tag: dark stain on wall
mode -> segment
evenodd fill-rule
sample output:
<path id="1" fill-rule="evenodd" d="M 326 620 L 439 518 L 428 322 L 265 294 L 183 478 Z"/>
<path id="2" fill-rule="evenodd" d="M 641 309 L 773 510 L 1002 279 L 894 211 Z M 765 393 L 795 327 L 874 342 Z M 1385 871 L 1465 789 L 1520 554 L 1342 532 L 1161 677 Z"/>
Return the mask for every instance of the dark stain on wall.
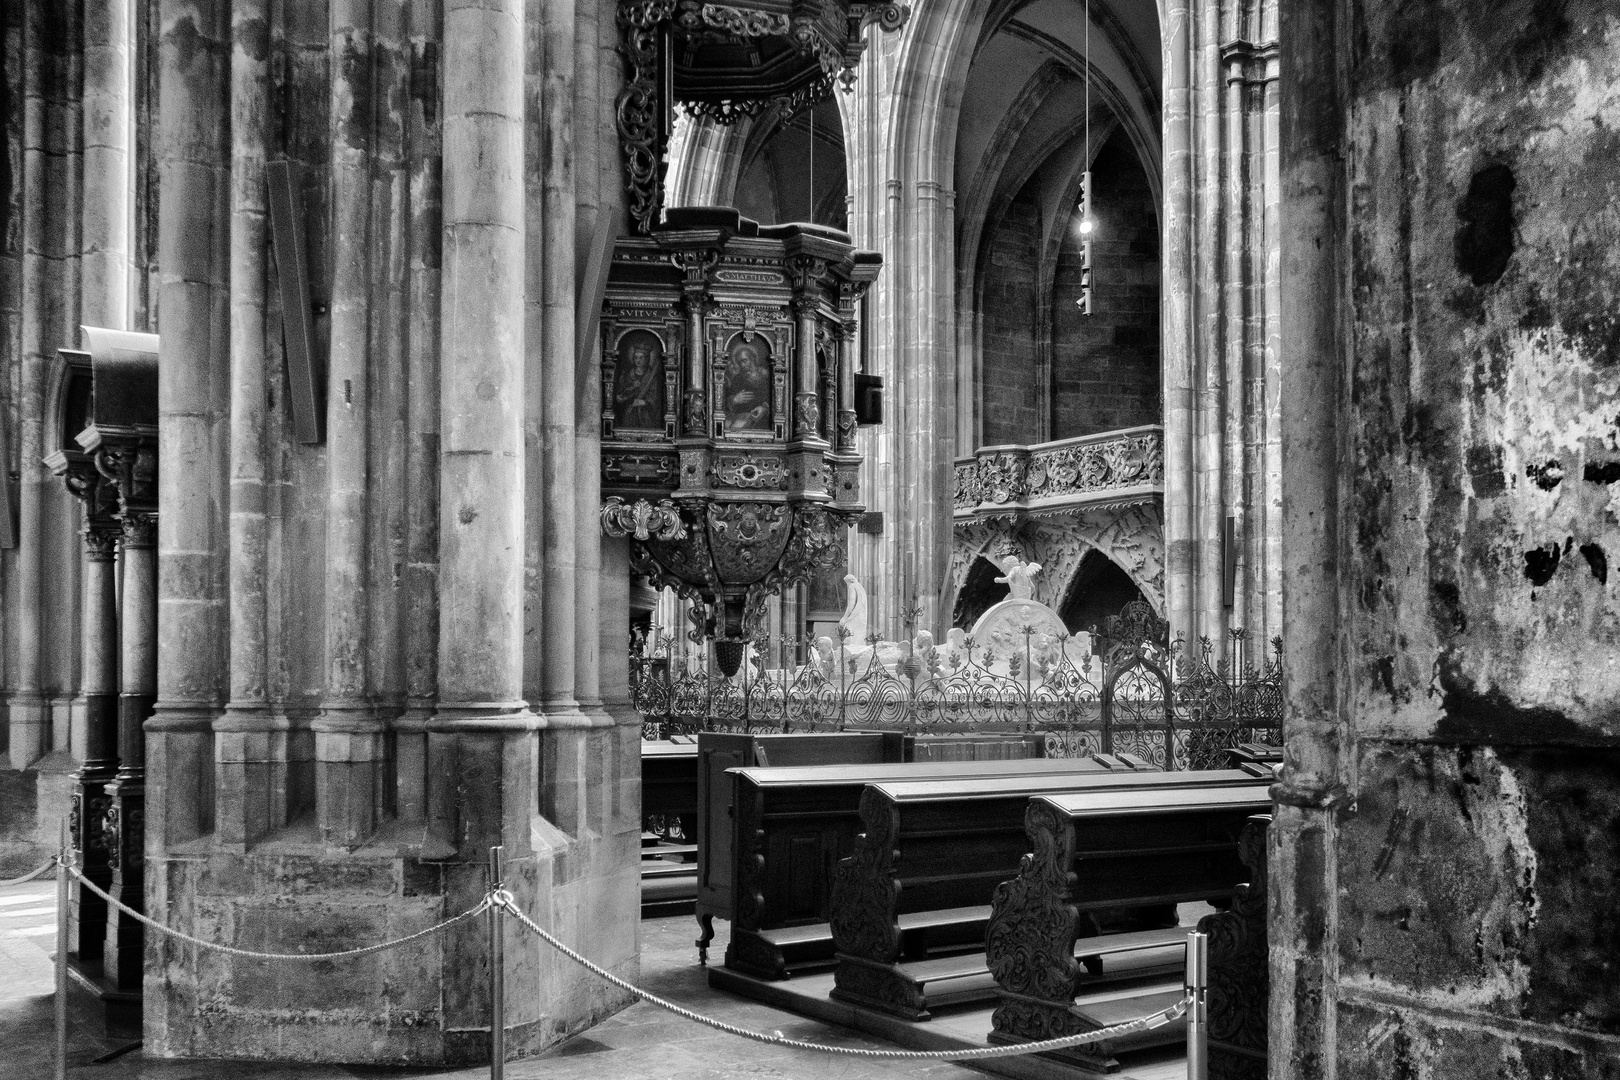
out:
<path id="1" fill-rule="evenodd" d="M 1547 706 L 1528 706 L 1516 704 L 1501 690 L 1494 687 L 1480 688 L 1461 670 L 1456 656 L 1446 652 L 1437 663 L 1436 681 L 1441 693 L 1443 715 L 1434 728 L 1434 736 L 1442 741 L 1481 745 L 1591 742 L 1591 736 L 1561 711 Z"/>
<path id="2" fill-rule="evenodd" d="M 1461 223 L 1456 234 L 1455 257 L 1457 268 L 1477 286 L 1495 284 L 1506 271 L 1514 251 L 1514 233 L 1513 194 L 1516 184 L 1513 172 L 1505 164 L 1495 163 L 1477 169 L 1470 181 L 1468 190 L 1456 213 Z"/>
<path id="3" fill-rule="evenodd" d="M 1511 839 L 1519 815 L 1512 801 L 1512 782 L 1505 782 L 1491 752 L 1448 746 L 1390 747 L 1370 744 L 1361 751 L 1357 812 L 1343 821 L 1341 879 L 1357 883 L 1341 900 L 1340 942 L 1341 970 L 1352 977 L 1367 977 L 1420 992 L 1459 987 L 1495 987 L 1520 964 L 1526 935 L 1533 924 L 1532 910 L 1523 903 L 1522 887 L 1533 880 L 1533 861 Z"/>
<path id="4" fill-rule="evenodd" d="M 1475 445 L 1468 448 L 1466 456 L 1466 467 L 1471 479 L 1473 492 L 1476 498 L 1492 498 L 1504 493 L 1506 485 L 1503 469 L 1503 458 L 1502 447 L 1495 445 Z"/>
<path id="5" fill-rule="evenodd" d="M 1457 634 L 1465 633 L 1468 625 L 1466 615 L 1462 609 L 1459 586 L 1454 581 L 1438 580 L 1430 585 L 1430 608 L 1431 616 L 1439 627 L 1446 628 Z"/>
<path id="6" fill-rule="evenodd" d="M 1601 584 L 1606 585 L 1608 569 L 1606 554 L 1601 545 L 1594 541 L 1583 545 L 1578 549 L 1586 560 L 1593 576 Z"/>
<path id="7" fill-rule="evenodd" d="M 1513 774 L 1523 799 L 1528 841 L 1537 858 L 1533 892 L 1519 902 L 1536 906 L 1531 932 L 1526 936 L 1523 953 L 1531 979 L 1522 1012 L 1527 1018 L 1610 1034 L 1620 1033 L 1620 980 L 1615 979 L 1615 959 L 1620 936 L 1620 893 L 1613 885 L 1620 877 L 1620 750 L 1610 749 L 1505 749 L 1500 752 L 1501 765 Z"/>
<path id="8" fill-rule="evenodd" d="M 1608 485 L 1620 480 L 1620 461 L 1607 461 L 1605 462 L 1586 462 L 1583 471 L 1583 479 L 1588 482 L 1601 485 Z"/>
<path id="9" fill-rule="evenodd" d="M 1402 5 L 1380 26 L 1373 27 L 1359 50 L 1366 59 L 1355 72 L 1354 80 L 1384 86 L 1401 86 L 1426 78 L 1434 73 L 1441 61 L 1443 43 L 1451 36 L 1450 13 L 1436 11 L 1432 5 Z"/>
<path id="10" fill-rule="evenodd" d="M 1541 490 L 1550 492 L 1559 485 L 1564 477 L 1564 471 L 1560 462 L 1556 460 L 1550 460 L 1541 464 L 1532 464 L 1526 467 L 1526 474 Z"/>
<path id="11" fill-rule="evenodd" d="M 1548 61 L 1559 57 L 1568 47 L 1567 39 L 1572 29 L 1572 24 L 1568 16 L 1569 0 L 1532 0 L 1525 19 L 1507 51 L 1508 66 L 1516 77 L 1526 83 L 1534 83 L 1540 80 L 1545 71 Z"/>
<path id="12" fill-rule="evenodd" d="M 1538 587 L 1546 585 L 1553 577 L 1559 566 L 1562 550 L 1556 541 L 1524 551 L 1524 576 L 1534 585 Z"/>

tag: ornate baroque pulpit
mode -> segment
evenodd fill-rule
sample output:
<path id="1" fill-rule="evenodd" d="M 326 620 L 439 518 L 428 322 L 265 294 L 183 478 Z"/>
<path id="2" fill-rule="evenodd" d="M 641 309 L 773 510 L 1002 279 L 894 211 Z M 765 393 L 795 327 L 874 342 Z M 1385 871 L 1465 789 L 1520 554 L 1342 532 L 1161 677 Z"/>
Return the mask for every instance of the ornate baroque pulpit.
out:
<path id="1" fill-rule="evenodd" d="M 845 233 L 811 224 L 760 225 L 729 208 L 663 208 L 663 175 L 676 106 L 726 125 L 771 109 L 790 115 L 852 85 L 869 23 L 891 32 L 905 24 L 910 8 L 888 0 L 620 0 L 617 17 L 627 81 L 615 104 L 635 236 L 619 239 L 612 257 L 601 322 L 603 527 L 610 535 L 631 536 L 632 570 L 693 600 L 698 634 L 716 639 L 716 657 L 723 673 L 734 675 L 764 613 L 766 597 L 842 563 L 846 528 L 860 511 L 855 357 L 858 301 L 882 266 L 879 254 L 857 249 Z"/>
<path id="2" fill-rule="evenodd" d="M 844 232 L 810 225 L 761 226 L 729 208 L 674 208 L 648 237 L 621 237 L 615 248 L 601 323 L 603 527 L 612 535 L 632 537 L 632 569 L 696 602 L 701 633 L 715 638 L 721 670 L 733 674 L 772 594 L 842 560 L 844 530 L 861 511 L 854 394 L 857 301 L 880 271 L 881 256 L 855 247 Z"/>

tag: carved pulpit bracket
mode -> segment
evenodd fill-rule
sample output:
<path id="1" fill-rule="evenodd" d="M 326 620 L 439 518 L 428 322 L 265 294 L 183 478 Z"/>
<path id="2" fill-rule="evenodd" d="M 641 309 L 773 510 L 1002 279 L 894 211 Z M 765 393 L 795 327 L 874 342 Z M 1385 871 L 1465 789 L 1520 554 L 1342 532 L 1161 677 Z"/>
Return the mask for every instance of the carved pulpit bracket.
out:
<path id="1" fill-rule="evenodd" d="M 864 32 L 869 23 L 891 32 L 903 26 L 911 11 L 905 4 L 877 0 L 621 0 L 617 16 L 627 80 L 616 102 L 617 125 L 625 157 L 631 216 L 639 232 L 647 234 L 658 220 L 663 200 L 663 163 L 676 103 L 691 113 L 728 125 L 772 107 L 787 115 L 831 97 L 834 85 L 853 86 L 855 68 L 865 48 Z"/>
<path id="2" fill-rule="evenodd" d="M 603 527 L 609 534 L 630 537 L 635 568 L 699 603 L 730 656 L 754 630 L 769 594 L 834 565 L 842 557 L 844 529 L 861 511 L 853 406 L 854 343 L 859 299 L 881 270 L 881 256 L 855 248 L 845 233 L 802 225 L 763 227 L 728 208 L 674 209 L 649 237 L 621 237 L 614 253 L 601 322 Z"/>

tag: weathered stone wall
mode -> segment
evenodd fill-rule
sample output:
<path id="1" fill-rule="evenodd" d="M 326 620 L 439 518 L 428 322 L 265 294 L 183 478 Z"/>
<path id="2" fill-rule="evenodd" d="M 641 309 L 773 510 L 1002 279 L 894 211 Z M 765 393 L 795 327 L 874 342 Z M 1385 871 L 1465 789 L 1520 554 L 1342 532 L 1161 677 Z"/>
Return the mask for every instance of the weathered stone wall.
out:
<path id="1" fill-rule="evenodd" d="M 639 718 L 627 709 L 621 630 L 628 573 L 622 548 L 610 552 L 621 586 L 603 596 L 596 502 L 598 384 L 594 361 L 576 364 L 575 295 L 600 220 L 623 232 L 622 172 L 612 113 L 622 78 L 612 0 L 277 4 L 264 0 L 87 0 L 82 4 L 10 4 L 1 22 L 0 130 L 0 469 L 16 533 L 0 535 L 6 771 L 0 782 L 0 876 L 36 866 L 66 808 L 66 775 L 83 752 L 79 609 L 82 510 L 39 461 L 62 435 L 49 421 L 55 350 L 79 345 L 79 322 L 160 334 L 157 705 L 145 727 L 147 912 L 190 933 L 270 952 L 345 948 L 396 936 L 466 908 L 482 894 L 488 846 L 505 845 L 512 891 L 537 920 L 620 974 L 636 972 Z M 244 965 L 146 936 L 145 1044 L 151 1054 L 432 1063 L 470 1062 L 488 1054 L 486 932 L 469 925 L 436 940 L 331 972 Z M 322 440 L 295 442 L 278 257 L 266 213 L 266 162 L 300 165 Z M 628 1000 L 530 938 L 512 935 L 511 1047 L 530 1051 L 591 1023 Z"/>
<path id="2" fill-rule="evenodd" d="M 1046 343 L 1036 340 L 1042 326 L 1039 316 L 1039 272 L 1042 229 L 1034 184 L 1027 185 L 1007 207 L 993 231 L 984 278 L 981 304 L 984 316 L 981 400 L 983 434 L 986 445 L 1039 443 L 1047 424 L 1039 412 L 1046 396 L 1039 392 L 1039 354 Z"/>
<path id="3" fill-rule="evenodd" d="M 1301 3 L 1286 11 L 1287 191 L 1285 376 L 1289 731 L 1275 877 L 1272 1076 L 1611 1077 L 1620 1058 L 1620 995 L 1612 968 L 1620 933 L 1620 677 L 1613 664 L 1620 638 L 1609 560 L 1620 544 L 1612 484 L 1619 478 L 1620 248 L 1620 14 L 1601 0 L 1558 2 Z"/>
<path id="4" fill-rule="evenodd" d="M 1084 315 L 1075 302 L 1080 295 L 1082 258 L 1078 210 L 1065 231 L 1051 297 L 1053 394 L 1051 439 L 1060 439 L 1161 422 L 1163 414 L 1160 381 L 1160 278 L 1158 216 L 1154 193 L 1125 132 L 1119 131 L 1099 150 L 1092 164 L 1092 211 L 1096 226 L 1092 247 L 1093 285 L 1092 314 Z"/>

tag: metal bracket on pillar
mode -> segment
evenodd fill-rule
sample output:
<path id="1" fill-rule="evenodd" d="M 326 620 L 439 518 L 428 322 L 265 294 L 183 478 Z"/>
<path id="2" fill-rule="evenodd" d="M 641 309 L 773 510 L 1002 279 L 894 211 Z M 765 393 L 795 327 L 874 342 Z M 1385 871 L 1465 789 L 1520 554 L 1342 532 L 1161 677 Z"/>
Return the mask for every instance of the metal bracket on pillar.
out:
<path id="1" fill-rule="evenodd" d="M 296 442 L 316 445 L 323 440 L 321 420 L 324 414 L 316 372 L 316 339 L 309 284 L 303 168 L 295 162 L 280 160 L 265 164 L 271 234 L 279 284 L 290 403 Z"/>

